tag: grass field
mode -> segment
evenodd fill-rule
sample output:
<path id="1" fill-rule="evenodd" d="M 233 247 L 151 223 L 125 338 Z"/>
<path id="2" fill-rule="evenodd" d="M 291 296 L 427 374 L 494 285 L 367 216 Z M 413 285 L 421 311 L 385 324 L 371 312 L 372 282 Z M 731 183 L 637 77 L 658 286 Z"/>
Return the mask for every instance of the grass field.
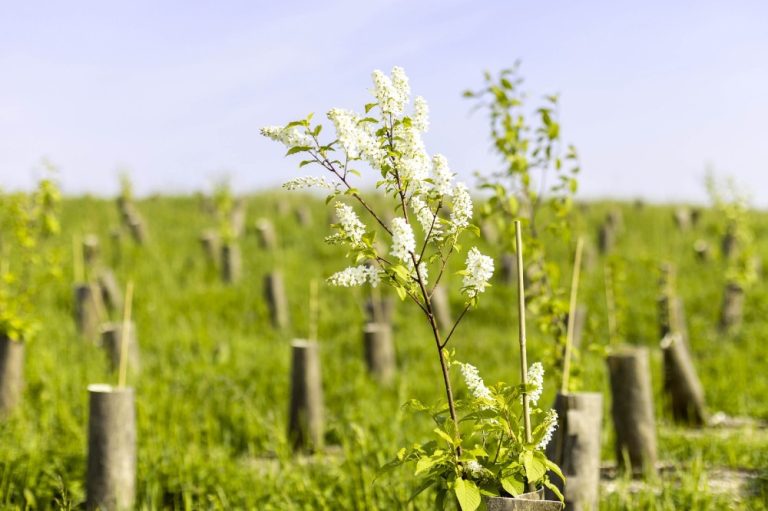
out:
<path id="1" fill-rule="evenodd" d="M 366 375 L 361 338 L 366 291 L 320 287 L 319 336 L 327 417 L 327 444 L 340 446 L 317 456 L 292 456 L 286 437 L 289 388 L 290 340 L 307 336 L 309 280 L 323 278 L 346 266 L 341 249 L 323 244 L 328 214 L 324 201 L 306 196 L 268 193 L 247 198 L 249 227 L 261 216 L 274 221 L 280 248 L 272 253 L 261 250 L 252 231 L 242 237 L 243 280 L 226 286 L 207 265 L 197 237 L 215 224 L 198 197 L 157 197 L 136 203 L 149 226 L 149 243 L 136 247 L 125 234 L 119 248 L 110 242 L 109 231 L 120 224 L 114 201 L 83 197 L 64 200 L 61 245 L 65 279 L 51 283 L 39 303 L 43 321 L 41 334 L 27 345 L 26 386 L 22 407 L 0 423 L 0 507 L 4 509 L 75 509 L 83 507 L 89 383 L 116 381 L 101 349 L 78 338 L 72 316 L 72 235 L 99 234 L 104 263 L 113 267 L 123 287 L 130 278 L 135 282 L 135 313 L 142 360 L 142 373 L 128 376 L 137 393 L 138 432 L 138 498 L 141 509 L 425 509 L 431 505 L 428 493 L 408 504 L 414 478 L 408 468 L 376 480 L 377 469 L 410 441 L 430 438 L 431 420 L 400 410 L 410 397 L 436 403 L 444 397 L 430 333 L 411 303 L 398 303 L 394 322 L 399 374 L 391 388 L 381 388 Z M 663 406 L 656 302 L 659 263 L 669 260 L 678 266 L 678 290 L 685 301 L 691 346 L 711 411 L 768 421 L 768 290 L 761 278 L 746 299 L 744 327 L 731 335 L 718 334 L 717 322 L 725 278 L 714 211 L 705 210 L 698 225 L 687 233 L 676 230 L 670 206 L 593 203 L 579 209 L 576 228 L 594 244 L 597 226 L 611 207 L 621 207 L 624 226 L 614 253 L 621 258 L 626 278 L 620 285 L 626 306 L 623 328 L 627 342 L 651 347 L 659 442 L 659 458 L 668 466 L 659 478 L 643 486 L 620 478 L 605 485 L 600 509 L 764 509 L 768 507 L 768 430 L 755 426 L 690 430 L 674 425 Z M 482 298 L 478 309 L 470 312 L 454 338 L 457 358 L 477 365 L 487 382 L 517 380 L 515 290 L 497 282 Z M 582 389 L 603 391 L 605 398 L 603 463 L 614 462 L 609 390 L 603 354 L 608 342 L 602 258 L 597 256 L 584 272 L 580 296 L 590 311 L 580 361 Z M 262 294 L 263 277 L 274 268 L 283 269 L 292 325 L 285 331 L 273 330 Z M 309 206 L 314 217 L 311 228 L 300 227 L 293 212 L 279 214 L 277 201 Z M 553 238 L 546 244 L 561 266 L 564 282 L 569 278 L 571 246 Z M 768 261 L 768 215 L 753 212 L 759 254 Z M 529 326 L 529 361 L 541 359 L 549 341 Z M 698 238 L 708 239 L 715 250 L 711 261 L 697 261 L 692 246 Z M 450 276 L 454 312 L 461 304 L 459 277 Z M 722 484 L 723 474 L 744 476 L 745 484 Z M 544 403 L 553 399 L 555 382 L 546 378 Z M 498 258 L 498 250 L 478 241 L 486 252 Z"/>

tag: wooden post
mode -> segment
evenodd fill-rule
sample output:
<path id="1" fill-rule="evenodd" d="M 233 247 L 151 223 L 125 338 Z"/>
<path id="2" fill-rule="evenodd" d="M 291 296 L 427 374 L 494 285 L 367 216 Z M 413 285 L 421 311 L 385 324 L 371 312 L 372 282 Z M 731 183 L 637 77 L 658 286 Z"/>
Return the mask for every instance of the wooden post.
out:
<path id="1" fill-rule="evenodd" d="M 98 236 L 90 234 L 84 237 L 82 244 L 82 251 L 84 262 L 86 266 L 92 268 L 98 264 L 100 256 L 100 244 Z"/>
<path id="2" fill-rule="evenodd" d="M 617 465 L 631 470 L 636 474 L 648 474 L 655 473 L 655 466 L 657 459 L 657 446 L 649 358 L 647 348 L 626 346 L 617 349 L 607 357 L 612 395 L 612 415 L 616 437 L 616 453 Z M 624 466 L 625 461 L 629 463 L 629 467 Z"/>
<path id="3" fill-rule="evenodd" d="M 601 254 L 606 254 L 612 250 L 615 244 L 616 230 L 610 222 L 604 222 L 600 227 L 598 234 L 598 246 Z"/>
<path id="4" fill-rule="evenodd" d="M 505 251 L 501 256 L 500 266 L 501 268 L 500 274 L 501 282 L 506 285 L 512 286 L 516 284 L 517 280 L 517 272 L 516 259 L 514 254 Z"/>
<path id="5" fill-rule="evenodd" d="M 136 212 L 130 214 L 127 220 L 128 226 L 132 236 L 135 242 L 139 245 L 143 245 L 146 243 L 147 237 L 146 227 L 144 221 Z"/>
<path id="6" fill-rule="evenodd" d="M 75 307 L 75 318 L 78 332 L 84 337 L 91 341 L 95 341 L 99 335 L 99 326 L 102 320 L 101 316 L 104 309 L 101 299 L 101 292 L 99 288 L 92 284 L 77 284 L 74 289 Z"/>
<path id="7" fill-rule="evenodd" d="M 275 231 L 272 223 L 268 219 L 262 218 L 257 221 L 255 225 L 260 247 L 264 250 L 273 251 L 277 246 L 277 240 Z"/>
<path id="8" fill-rule="evenodd" d="M 727 332 L 737 329 L 741 324 L 743 316 L 743 310 L 745 294 L 742 286 L 735 282 L 727 282 L 724 292 L 720 321 L 719 325 L 721 332 Z"/>
<path id="9" fill-rule="evenodd" d="M 391 296 L 382 297 L 377 288 L 374 288 L 370 296 L 365 303 L 365 310 L 368 323 L 382 323 L 391 325 L 394 317 L 395 303 Z"/>
<path id="10" fill-rule="evenodd" d="M 446 288 L 443 285 L 439 284 L 434 289 L 431 298 L 432 307 L 435 314 L 438 326 L 441 332 L 450 332 L 453 325 L 450 303 Z"/>
<path id="11" fill-rule="evenodd" d="M 391 326 L 386 323 L 366 323 L 363 336 L 365 359 L 370 374 L 379 382 L 386 385 L 390 384 L 395 374 L 395 351 L 392 336 Z"/>
<path id="12" fill-rule="evenodd" d="M 9 414 L 20 403 L 23 390 L 24 382 L 24 357 L 25 345 L 23 341 L 14 341 L 4 336 L 0 336 L 0 417 Z"/>
<path id="13" fill-rule="evenodd" d="M 288 436 L 294 450 L 316 451 L 322 449 L 324 442 L 324 412 L 322 383 L 318 344 L 314 341 L 294 340 L 292 344 L 291 396 L 289 412 L 289 423 Z"/>
<path id="14" fill-rule="evenodd" d="M 221 250 L 220 238 L 218 234 L 215 230 L 210 229 L 202 232 L 199 238 L 200 243 L 205 255 L 206 262 L 209 267 L 213 268 L 218 267 Z"/>
<path id="15" fill-rule="evenodd" d="M 123 297 L 115 276 L 111 270 L 107 269 L 103 269 L 99 274 L 97 281 L 101 296 L 103 302 L 110 311 L 121 311 L 123 308 Z"/>
<path id="16" fill-rule="evenodd" d="M 702 426 L 706 424 L 708 419 L 703 388 L 697 374 L 686 342 L 681 333 L 670 333 L 662 339 L 661 344 L 664 361 L 664 387 L 669 403 L 673 417 L 676 421 L 696 426 Z"/>
<path id="17" fill-rule="evenodd" d="M 603 405 L 602 393 L 580 393 L 559 393 L 556 398 L 554 407 L 559 417 L 559 425 L 547 447 L 547 458 L 557 464 L 561 469 L 567 480 L 565 487 L 558 477 L 553 481 L 565 496 L 565 509 L 569 511 L 597 511 L 599 507 L 599 495 L 601 440 Z"/>
<path id="18" fill-rule="evenodd" d="M 302 227 L 310 227 L 312 224 L 312 214 L 309 208 L 305 205 L 301 205 L 296 208 L 295 213 L 296 219 L 298 224 Z"/>
<path id="19" fill-rule="evenodd" d="M 711 251 L 709 243 L 705 240 L 701 239 L 697 239 L 694 243 L 693 247 L 696 254 L 697 260 L 701 262 L 709 260 L 711 256 Z"/>
<path id="20" fill-rule="evenodd" d="M 245 230 L 247 214 L 246 202 L 242 199 L 240 199 L 235 202 L 231 215 L 231 224 L 234 236 L 238 238 L 242 236 Z"/>
<path id="21" fill-rule="evenodd" d="M 88 458 L 86 486 L 87 494 L 87 510 L 98 510 L 119 511 L 133 509 L 135 505 L 136 475 L 136 430 L 134 392 L 132 388 L 126 387 L 120 388 L 102 384 L 88 386 L 90 402 L 88 429 Z"/>
<path id="22" fill-rule="evenodd" d="M 278 270 L 276 270 L 265 276 L 264 283 L 264 288 L 265 296 L 269 310 L 273 327 L 280 329 L 284 329 L 288 327 L 289 321 L 288 307 L 282 273 Z"/>
<path id="23" fill-rule="evenodd" d="M 224 282 L 230 284 L 238 282 L 240 280 L 242 271 L 242 262 L 240 248 L 235 241 L 224 243 L 221 247 L 221 277 Z"/>
<path id="24" fill-rule="evenodd" d="M 673 217 L 676 225 L 679 231 L 684 232 L 690 230 L 692 222 L 691 217 L 691 212 L 689 208 L 683 207 L 679 207 L 674 210 Z"/>
<path id="25" fill-rule="evenodd" d="M 112 370 L 117 371 L 119 367 L 121 353 L 123 324 L 119 322 L 103 324 L 101 335 L 102 346 L 106 353 Z M 140 351 L 134 322 L 130 321 L 127 325 L 126 330 L 128 334 L 126 348 L 129 366 L 138 373 L 140 366 Z"/>

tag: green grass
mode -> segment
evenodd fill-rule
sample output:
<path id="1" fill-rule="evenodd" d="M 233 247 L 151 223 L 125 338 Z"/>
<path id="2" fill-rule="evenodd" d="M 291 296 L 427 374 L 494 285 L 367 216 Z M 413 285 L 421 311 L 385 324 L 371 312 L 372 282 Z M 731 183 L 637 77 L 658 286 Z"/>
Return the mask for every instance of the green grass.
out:
<path id="1" fill-rule="evenodd" d="M 71 236 L 93 232 L 102 238 L 102 259 L 114 268 L 122 285 L 130 278 L 135 282 L 135 311 L 143 369 L 128 380 L 136 387 L 139 437 L 138 498 L 141 509 L 422 509 L 430 505 L 429 494 L 408 504 L 414 481 L 408 468 L 376 481 L 376 469 L 407 443 L 430 439 L 430 420 L 403 412 L 399 406 L 412 397 L 435 403 L 444 397 L 431 333 L 411 303 L 398 303 L 395 321 L 399 373 L 392 388 L 380 388 L 366 375 L 362 351 L 365 291 L 321 287 L 319 334 L 327 419 L 327 440 L 341 449 L 316 457 L 292 457 L 286 440 L 291 338 L 307 336 L 309 279 L 321 279 L 346 265 L 340 248 L 325 245 L 327 211 L 323 201 L 297 195 L 287 196 L 292 205 L 309 204 L 315 217 L 311 229 L 300 228 L 293 214 L 277 214 L 278 194 L 263 194 L 248 199 L 248 226 L 261 216 L 273 218 L 281 247 L 277 253 L 262 252 L 253 233 L 242 239 L 243 279 L 237 285 L 225 286 L 205 263 L 197 236 L 215 223 L 195 197 L 164 197 L 142 200 L 137 206 L 148 223 L 150 240 L 145 247 L 134 246 L 126 236 L 119 251 L 110 244 L 109 231 L 119 223 L 114 202 L 82 197 L 65 201 L 61 247 L 65 263 L 65 280 L 51 285 L 39 302 L 44 320 L 41 334 L 27 345 L 27 384 L 22 407 L 0 423 L 0 509 L 83 508 L 88 383 L 116 381 L 101 350 L 77 337 L 72 316 Z M 602 496 L 602 509 L 765 509 L 768 481 L 768 436 L 764 430 L 690 432 L 672 425 L 660 399 L 661 364 L 656 313 L 658 266 L 662 260 L 674 261 L 679 269 L 678 286 L 685 303 L 693 353 L 711 410 L 768 420 L 768 347 L 768 289 L 759 282 L 746 301 L 744 328 L 734 334 L 720 335 L 716 328 L 724 279 L 724 263 L 718 258 L 698 263 L 691 246 L 696 238 L 709 239 L 717 249 L 717 214 L 706 210 L 696 230 L 680 234 L 673 225 L 671 207 L 622 205 L 624 226 L 615 252 L 625 259 L 626 341 L 651 347 L 659 429 L 659 458 L 679 468 L 677 477 L 662 477 L 638 493 L 624 488 Z M 457 358 L 477 365 L 487 382 L 517 380 L 515 291 L 497 283 L 481 299 L 480 308 L 470 313 L 455 335 Z M 608 342 L 601 258 L 585 271 L 581 290 L 590 316 L 580 360 L 581 387 L 605 392 L 604 462 L 613 458 L 607 377 L 601 352 Z M 285 275 L 292 325 L 285 333 L 272 330 L 262 292 L 263 277 L 277 266 Z M 708 475 L 723 467 L 755 470 L 758 474 L 750 495 L 725 495 L 709 490 Z M 594 203 L 579 214 L 578 227 L 594 243 L 598 223 L 612 204 Z M 546 241 L 568 282 L 570 246 L 554 238 Z M 530 320 L 529 361 L 543 358 L 549 341 L 536 332 Z M 760 255 L 768 258 L 768 216 L 754 213 Z M 449 276 L 454 311 L 461 305 L 459 276 Z M 548 378 L 543 403 L 552 399 L 556 382 Z M 499 250 L 480 244 L 483 250 L 497 257 Z"/>

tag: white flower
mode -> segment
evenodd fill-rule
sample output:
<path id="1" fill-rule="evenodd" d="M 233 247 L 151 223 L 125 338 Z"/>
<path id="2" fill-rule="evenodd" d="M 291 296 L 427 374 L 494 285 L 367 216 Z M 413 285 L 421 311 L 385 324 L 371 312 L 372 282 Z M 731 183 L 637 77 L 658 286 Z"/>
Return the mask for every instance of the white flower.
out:
<path id="1" fill-rule="evenodd" d="M 341 271 L 334 274 L 327 279 L 329 283 L 335 286 L 346 287 L 358 286 L 369 282 L 372 287 L 376 287 L 380 281 L 380 277 L 378 271 L 373 267 L 365 265 L 360 265 L 353 267 L 349 267 Z"/>
<path id="2" fill-rule="evenodd" d="M 400 109 L 401 113 L 404 107 L 408 103 L 410 96 L 410 87 L 408 78 L 403 68 L 396 66 L 392 68 L 391 75 L 391 83 L 392 83 L 397 101 L 401 105 Z"/>
<path id="3" fill-rule="evenodd" d="M 419 96 L 414 99 L 414 113 L 412 117 L 412 123 L 413 127 L 421 132 L 426 132 L 429 128 L 429 109 L 426 101 L 423 97 Z"/>
<path id="4" fill-rule="evenodd" d="M 352 159 L 364 158 L 373 168 L 380 169 L 383 160 L 386 154 L 378 145 L 376 138 L 372 132 L 368 129 L 367 124 L 359 122 L 360 118 L 356 113 L 349 110 L 334 108 L 328 112 L 327 116 L 334 124 L 339 141 L 348 157 Z"/>
<path id="5" fill-rule="evenodd" d="M 335 206 L 338 219 L 344 236 L 350 240 L 351 244 L 355 247 L 362 245 L 362 237 L 365 233 L 365 225 L 361 222 L 353 209 L 348 205 L 341 202 L 336 202 Z"/>
<path id="6" fill-rule="evenodd" d="M 486 401 L 492 401 L 492 396 L 491 391 L 485 385 L 476 367 L 467 363 L 460 363 L 461 372 L 467 387 L 475 399 Z"/>
<path id="7" fill-rule="evenodd" d="M 442 196 L 448 195 L 449 196 L 453 195 L 453 178 L 454 174 L 449 169 L 447 160 L 443 155 L 437 154 L 432 157 L 432 173 L 435 190 Z"/>
<path id="8" fill-rule="evenodd" d="M 429 177 L 432 165 L 424 143 L 418 130 L 413 127 L 407 127 L 403 125 L 398 125 L 394 130 L 395 149 L 399 151 L 401 155 L 397 169 L 400 178 L 409 181 L 409 190 L 417 193 L 424 190 L 427 184 L 423 181 Z"/>
<path id="9" fill-rule="evenodd" d="M 379 70 L 375 70 L 372 75 L 374 84 L 374 88 L 373 93 L 383 114 L 390 114 L 396 116 L 401 115 L 404 109 L 405 104 L 407 101 L 407 94 L 404 99 L 402 82 L 400 79 L 397 87 L 394 83 L 392 79 Z M 404 82 L 407 88 L 407 77 Z M 393 78 L 395 78 L 395 73 L 393 68 Z"/>
<path id="10" fill-rule="evenodd" d="M 418 220 L 424 232 L 425 236 L 431 231 L 430 240 L 439 240 L 441 233 L 441 226 L 435 215 L 421 197 L 415 196 L 411 198 L 410 204 L 412 209 L 415 213 Z"/>
<path id="11" fill-rule="evenodd" d="M 312 176 L 305 176 L 292 179 L 282 184 L 282 187 L 288 190 L 293 190 L 314 187 L 324 188 L 330 190 L 334 189 L 333 185 L 324 178 Z"/>
<path id="12" fill-rule="evenodd" d="M 296 126 L 289 128 L 281 126 L 270 126 L 261 128 L 261 134 L 273 140 L 281 142 L 289 148 L 296 147 L 314 147 L 315 143 L 312 137 L 304 131 L 302 131 Z"/>
<path id="13" fill-rule="evenodd" d="M 413 231 L 410 225 L 402 218 L 397 217 L 393 220 L 391 225 L 392 235 L 392 245 L 390 254 L 407 263 L 412 261 L 410 254 L 415 251 L 415 239 Z"/>
<path id="14" fill-rule="evenodd" d="M 494 268 L 493 259 L 484 255 L 475 247 L 469 250 L 467 255 L 465 273 L 463 280 L 463 285 L 465 289 L 465 293 L 472 298 L 483 292 L 493 274 Z"/>
<path id="15" fill-rule="evenodd" d="M 467 188 L 464 183 L 457 183 L 453 192 L 454 196 L 452 206 L 452 210 L 450 218 L 451 224 L 450 233 L 456 233 L 468 226 L 473 214 L 473 204 Z"/>
<path id="16" fill-rule="evenodd" d="M 420 262 L 418 266 L 418 274 L 424 286 L 428 285 L 428 271 L 427 266 L 424 262 Z M 416 278 L 415 274 L 413 278 Z"/>
<path id="17" fill-rule="evenodd" d="M 537 446 L 538 450 L 544 450 L 552 438 L 553 434 L 556 429 L 558 425 L 558 414 L 554 409 L 550 409 L 547 414 L 544 420 L 544 424 L 546 424 L 546 432 Z"/>
<path id="18" fill-rule="evenodd" d="M 535 362 L 529 367 L 527 374 L 527 383 L 536 387 L 534 390 L 528 393 L 529 402 L 531 405 L 535 405 L 541 397 L 543 389 L 544 368 L 540 362 Z"/>
<path id="19" fill-rule="evenodd" d="M 471 460 L 465 464 L 466 471 L 471 477 L 478 478 L 482 477 L 484 473 L 484 468 L 480 463 L 475 460 Z"/>

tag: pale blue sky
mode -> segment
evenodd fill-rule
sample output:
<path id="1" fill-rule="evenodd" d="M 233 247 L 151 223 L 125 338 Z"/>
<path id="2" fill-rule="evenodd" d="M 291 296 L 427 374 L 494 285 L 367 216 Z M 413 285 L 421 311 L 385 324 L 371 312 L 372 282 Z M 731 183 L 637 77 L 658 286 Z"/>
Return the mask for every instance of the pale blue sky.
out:
<path id="1" fill-rule="evenodd" d="M 28 187 L 45 155 L 60 167 L 60 178 L 67 192 L 115 193 L 118 167 L 129 167 L 138 192 L 208 190 L 213 180 L 227 173 L 238 191 L 276 185 L 298 174 L 295 158 L 283 158 L 284 149 L 258 136 L 259 126 L 286 122 L 312 111 L 320 115 L 335 106 L 359 109 L 367 100 L 371 70 L 404 66 L 415 92 L 430 102 L 432 127 L 426 138 L 429 152 L 442 152 L 463 178 L 473 184 L 472 171 L 494 169 L 497 160 L 489 151 L 486 121 L 460 94 L 465 88 L 482 85 L 482 70 L 500 70 L 520 58 L 527 89 L 535 96 L 557 91 L 561 96 L 561 118 L 566 139 L 578 147 L 582 157 L 581 196 L 642 196 L 657 200 L 704 200 L 703 177 L 707 164 L 749 186 L 757 204 L 768 205 L 768 2 L 757 1 L 687 2 L 462 1 L 232 2 L 149 1 L 117 2 L 0 2 L 0 187 Z"/>

